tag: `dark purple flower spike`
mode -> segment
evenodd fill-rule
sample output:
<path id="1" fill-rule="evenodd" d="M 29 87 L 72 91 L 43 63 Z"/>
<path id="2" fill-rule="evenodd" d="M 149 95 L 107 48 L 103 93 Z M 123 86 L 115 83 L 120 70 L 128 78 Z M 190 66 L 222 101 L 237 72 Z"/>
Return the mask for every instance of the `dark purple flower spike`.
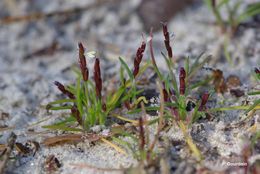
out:
<path id="1" fill-rule="evenodd" d="M 64 85 L 57 81 L 54 82 L 54 83 L 58 88 L 61 92 L 67 96 L 72 99 L 76 99 L 75 98 L 74 94 L 73 94 L 64 87 Z"/>
<path id="2" fill-rule="evenodd" d="M 136 53 L 136 56 L 134 60 L 134 67 L 133 74 L 135 78 L 137 74 L 138 74 L 140 66 L 141 60 L 142 62 L 143 54 L 144 52 L 146 47 L 146 43 L 143 41 L 141 45 L 138 49 Z"/>
<path id="3" fill-rule="evenodd" d="M 179 77 L 180 84 L 179 89 L 180 95 L 184 95 L 185 94 L 185 90 L 186 88 L 185 83 L 186 73 L 184 68 L 182 67 L 181 66 Z"/>
<path id="4" fill-rule="evenodd" d="M 71 109 L 71 113 L 74 118 L 76 118 L 77 122 L 81 125 L 82 125 L 82 120 L 80 116 L 80 113 L 76 106 L 74 105 Z"/>
<path id="5" fill-rule="evenodd" d="M 208 100 L 209 96 L 209 92 L 208 94 L 207 92 L 202 95 L 201 103 L 198 110 L 200 111 L 204 111 L 206 108 L 206 104 Z"/>
<path id="6" fill-rule="evenodd" d="M 101 75 L 100 66 L 100 62 L 98 58 L 96 58 L 94 66 L 94 79 L 96 87 L 96 93 L 97 97 L 101 99 L 102 83 Z"/>
<path id="7" fill-rule="evenodd" d="M 89 72 L 87 66 L 86 59 L 84 53 L 85 53 L 83 44 L 81 43 L 78 44 L 79 50 L 79 63 L 81 71 L 83 78 L 84 81 L 87 81 L 88 80 Z"/>
<path id="8" fill-rule="evenodd" d="M 171 58 L 173 57 L 172 49 L 170 45 L 170 38 L 167 26 L 167 23 L 162 23 L 163 28 L 163 32 L 165 40 L 164 41 L 166 49 L 168 53 L 168 57 Z"/>

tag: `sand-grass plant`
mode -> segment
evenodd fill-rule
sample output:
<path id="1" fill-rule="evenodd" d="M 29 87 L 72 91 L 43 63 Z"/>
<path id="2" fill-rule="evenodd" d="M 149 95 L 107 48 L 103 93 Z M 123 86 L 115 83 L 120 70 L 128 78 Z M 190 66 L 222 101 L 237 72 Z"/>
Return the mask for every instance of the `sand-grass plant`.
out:
<path id="1" fill-rule="evenodd" d="M 162 55 L 166 63 L 168 68 L 168 72 L 166 75 L 162 75 L 162 74 L 158 68 L 154 55 L 153 51 L 152 38 L 152 32 L 150 35 L 151 39 L 150 44 L 151 57 L 153 64 L 155 70 L 158 75 L 159 79 L 163 86 L 163 96 L 167 112 L 168 111 L 173 116 L 175 120 L 179 120 L 186 121 L 187 124 L 190 124 L 196 121 L 206 110 L 206 104 L 210 95 L 207 91 L 203 94 L 200 100 L 196 102 L 193 114 L 189 115 L 187 109 L 187 104 L 189 100 L 189 95 L 191 94 L 192 90 L 196 88 L 209 81 L 210 79 L 202 80 L 195 84 L 190 83 L 191 79 L 195 76 L 199 69 L 203 67 L 205 63 L 209 61 L 210 57 L 211 56 L 207 56 L 204 60 L 200 61 L 204 54 L 199 55 L 194 62 L 190 65 L 190 59 L 186 57 L 184 67 L 179 68 L 179 81 L 173 71 L 178 69 L 178 68 L 174 62 L 174 58 L 172 56 L 172 52 L 169 41 L 168 35 L 168 31 L 166 23 L 162 23 L 163 27 L 163 31 L 165 39 L 165 46 L 168 53 L 167 57 L 163 52 Z"/>
<path id="2" fill-rule="evenodd" d="M 238 0 L 234 1 L 230 0 L 204 0 L 205 3 L 210 10 L 214 15 L 216 19 L 217 24 L 221 29 L 223 32 L 230 31 L 233 35 L 237 30 L 239 25 L 243 22 L 247 20 L 251 17 L 260 13 L 260 3 L 258 2 L 253 3 L 246 8 L 245 10 L 241 10 L 241 5 L 243 0 Z M 226 9 L 227 13 L 227 18 L 225 19 L 223 14 L 222 13 L 222 9 Z"/>
<path id="3" fill-rule="evenodd" d="M 172 50 L 170 45 L 168 28 L 166 23 L 162 23 L 163 29 L 164 41 L 167 52 L 167 57 L 163 52 L 162 55 L 167 65 L 168 69 L 168 74 L 164 75 L 160 72 L 155 59 L 152 40 L 153 40 L 153 35 L 151 29 L 150 38 L 150 51 L 152 62 L 154 69 L 158 76 L 159 81 L 163 87 L 162 86 L 162 91 L 163 95 L 161 96 L 163 99 L 165 109 L 162 118 L 169 118 L 177 122 L 184 135 L 185 140 L 191 151 L 194 153 L 198 160 L 203 159 L 199 150 L 193 142 L 191 137 L 188 132 L 188 126 L 189 126 L 196 121 L 207 112 L 206 105 L 210 95 L 207 91 L 202 95 L 201 99 L 196 102 L 192 113 L 187 110 L 187 105 L 189 101 L 189 96 L 192 92 L 192 90 L 210 81 L 210 79 L 202 80 L 200 82 L 191 85 L 190 80 L 195 76 L 199 69 L 203 67 L 205 63 L 209 61 L 210 57 L 211 56 L 207 56 L 204 60 L 200 61 L 203 55 L 203 54 L 199 55 L 194 62 L 190 65 L 190 58 L 185 59 L 185 63 L 184 67 L 179 68 L 178 82 L 177 79 L 176 74 L 174 74 L 174 70 L 177 72 L 178 67 L 175 62 Z"/>
<path id="4" fill-rule="evenodd" d="M 80 70 L 76 69 L 77 78 L 75 84 L 65 86 L 59 82 L 54 83 L 58 88 L 67 98 L 55 101 L 48 104 L 47 107 L 48 110 L 70 110 L 70 117 L 68 117 L 64 120 L 60 122 L 53 125 L 44 126 L 45 128 L 54 129 L 58 129 L 68 131 L 78 131 L 87 130 L 91 127 L 95 125 L 104 125 L 108 116 L 116 108 L 122 105 L 126 102 L 130 103 L 131 108 L 135 108 L 140 101 L 145 100 L 143 97 L 137 99 L 137 95 L 142 91 L 136 89 L 135 79 L 149 66 L 147 64 L 141 67 L 140 64 L 142 60 L 145 49 L 146 43 L 142 41 L 142 45 L 138 48 L 134 62 L 134 67 L 132 71 L 130 69 L 125 61 L 120 57 L 119 59 L 121 63 L 120 74 L 120 84 L 118 88 L 112 92 L 108 92 L 103 94 L 100 60 L 96 57 L 95 59 L 93 77 L 93 82 L 89 76 L 89 71 L 87 65 L 87 61 L 85 55 L 85 50 L 83 45 L 79 42 L 79 62 Z M 80 128 L 73 126 L 76 121 L 80 127 Z M 125 71 L 129 76 L 128 80 L 125 76 Z"/>

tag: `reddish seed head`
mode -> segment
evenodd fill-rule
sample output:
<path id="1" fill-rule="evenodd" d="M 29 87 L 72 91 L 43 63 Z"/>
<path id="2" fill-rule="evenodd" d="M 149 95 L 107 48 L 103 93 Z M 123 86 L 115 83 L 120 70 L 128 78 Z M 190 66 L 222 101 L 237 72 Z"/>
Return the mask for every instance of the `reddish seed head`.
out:
<path id="1" fill-rule="evenodd" d="M 68 96 L 69 98 L 74 99 L 75 99 L 75 97 L 71 92 L 66 89 L 65 89 L 64 85 L 57 81 L 54 82 L 54 83 L 62 93 Z"/>
<path id="2" fill-rule="evenodd" d="M 184 68 L 182 67 L 181 66 L 180 73 L 180 78 L 184 78 L 185 80 L 186 76 L 186 72 Z"/>
<path id="3" fill-rule="evenodd" d="M 82 120 L 80 116 L 80 113 L 76 106 L 75 105 L 71 108 L 71 112 L 72 116 L 76 118 L 77 122 L 81 125 L 82 125 Z"/>
<path id="4" fill-rule="evenodd" d="M 131 108 L 131 106 L 129 101 L 125 101 L 124 104 L 124 105 L 129 111 Z"/>
<path id="5" fill-rule="evenodd" d="M 79 63 L 81 71 L 83 78 L 84 81 L 87 81 L 88 80 L 89 72 L 87 66 L 86 59 L 84 54 L 85 50 L 84 52 L 84 47 L 82 43 L 78 43 L 79 51 Z"/>
<path id="6" fill-rule="evenodd" d="M 256 74 L 260 74 L 260 69 L 259 69 L 255 67 L 255 72 Z"/>
<path id="7" fill-rule="evenodd" d="M 86 67 L 86 59 L 84 54 L 85 52 L 84 48 L 82 44 L 83 43 L 78 43 L 79 51 L 79 60 L 80 66 L 85 67 Z"/>
<path id="8" fill-rule="evenodd" d="M 143 54 L 144 52 L 146 47 L 146 43 L 143 41 L 141 45 L 138 49 L 136 53 L 136 56 L 134 60 L 134 67 L 133 74 L 135 78 L 137 74 L 138 74 L 140 66 L 141 60 L 142 62 Z"/>
<path id="9" fill-rule="evenodd" d="M 182 67 L 181 66 L 179 77 L 180 85 L 179 89 L 180 91 L 180 95 L 184 95 L 185 94 L 185 90 L 186 88 L 185 83 L 186 73 L 184 68 Z"/>
<path id="10" fill-rule="evenodd" d="M 94 79 L 96 87 L 96 95 L 99 97 L 97 98 L 101 98 L 102 84 L 101 74 L 100 67 L 100 62 L 98 58 L 96 58 L 94 66 Z"/>
<path id="11" fill-rule="evenodd" d="M 165 90 L 167 89 L 163 89 L 163 92 L 164 102 L 167 102 L 169 100 L 167 91 Z"/>
<path id="12" fill-rule="evenodd" d="M 165 40 L 164 41 L 166 49 L 168 53 L 168 57 L 171 58 L 173 57 L 171 45 L 170 47 L 170 38 L 167 26 L 167 23 L 162 23 L 163 28 L 163 32 Z"/>
<path id="13" fill-rule="evenodd" d="M 201 103 L 198 110 L 201 111 L 205 110 L 206 106 L 205 106 L 207 102 L 209 97 L 209 92 L 208 94 L 207 92 L 202 95 Z"/>
<path id="14" fill-rule="evenodd" d="M 166 89 L 165 88 L 165 83 L 163 83 L 163 94 L 164 102 L 170 101 L 169 100 L 169 96 Z"/>
<path id="15" fill-rule="evenodd" d="M 102 110 L 105 112 L 107 109 L 106 104 L 104 102 L 102 105 Z"/>

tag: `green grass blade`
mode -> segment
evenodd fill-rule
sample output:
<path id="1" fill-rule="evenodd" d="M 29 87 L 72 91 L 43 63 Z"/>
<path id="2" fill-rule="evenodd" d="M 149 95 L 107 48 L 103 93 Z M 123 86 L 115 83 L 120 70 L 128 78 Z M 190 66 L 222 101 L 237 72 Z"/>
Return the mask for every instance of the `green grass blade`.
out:
<path id="1" fill-rule="evenodd" d="M 254 92 L 249 92 L 248 95 L 260 95 L 260 91 L 252 91 Z"/>
<path id="2" fill-rule="evenodd" d="M 82 95 L 83 97 L 82 93 L 80 81 L 79 77 L 77 80 L 76 89 L 76 99 L 77 109 L 79 110 L 80 114 L 81 118 L 83 114 Z"/>
<path id="3" fill-rule="evenodd" d="M 254 104 L 249 107 L 245 112 L 245 114 L 249 113 L 250 111 L 257 107 L 260 103 L 260 99 L 259 99 L 255 101 Z"/>
<path id="4" fill-rule="evenodd" d="M 47 109 L 50 110 L 69 110 L 73 107 L 70 105 L 66 106 L 52 106 L 49 108 Z"/>
<path id="5" fill-rule="evenodd" d="M 132 82 L 134 79 L 134 77 L 132 72 L 124 60 L 120 57 L 119 58 L 119 59 L 121 63 L 121 64 L 125 69 L 126 70 L 128 75 Z"/>
<path id="6" fill-rule="evenodd" d="M 241 23 L 241 22 L 246 20 L 251 17 L 255 15 L 260 14 L 260 3 L 258 2 L 259 3 L 255 3 L 249 6 L 244 13 L 243 13 L 237 18 L 237 22 L 238 24 Z"/>
<path id="7" fill-rule="evenodd" d="M 66 127 L 68 126 L 62 125 L 49 125 L 47 126 L 43 126 L 43 128 L 56 130 L 69 131 L 73 131 L 78 132 L 82 131 L 82 129 L 76 128 Z"/>
<path id="8" fill-rule="evenodd" d="M 62 99 L 58 100 L 48 103 L 48 105 L 51 104 L 49 105 L 60 104 L 72 102 L 75 102 L 75 100 L 73 99 Z"/>

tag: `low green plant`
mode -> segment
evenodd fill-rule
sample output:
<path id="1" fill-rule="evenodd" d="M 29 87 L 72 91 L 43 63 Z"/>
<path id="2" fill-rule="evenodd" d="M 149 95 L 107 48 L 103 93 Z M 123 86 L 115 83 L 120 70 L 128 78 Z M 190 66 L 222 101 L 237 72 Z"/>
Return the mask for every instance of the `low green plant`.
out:
<path id="1" fill-rule="evenodd" d="M 165 104 L 167 108 L 168 114 L 173 116 L 176 120 L 180 120 L 185 121 L 189 124 L 193 123 L 198 119 L 205 114 L 206 108 L 206 104 L 210 96 L 209 92 L 205 92 L 202 96 L 201 99 L 194 104 L 194 110 L 192 115 L 189 114 L 187 110 L 187 104 L 189 103 L 192 90 L 200 86 L 205 83 L 209 82 L 212 79 L 207 79 L 191 85 L 190 80 L 195 76 L 199 69 L 203 67 L 205 63 L 209 61 L 210 57 L 211 56 L 207 56 L 204 60 L 200 61 L 203 55 L 203 54 L 199 55 L 191 65 L 189 57 L 185 59 L 185 66 L 179 69 L 179 83 L 177 82 L 177 78 L 173 72 L 178 69 L 174 63 L 174 59 L 173 58 L 169 40 L 169 34 L 166 23 L 163 23 L 163 31 L 165 40 L 164 41 L 166 49 L 168 53 L 167 57 L 163 52 L 162 55 L 168 67 L 168 72 L 163 76 L 158 67 L 154 57 L 152 41 L 152 32 L 150 35 L 151 39 L 150 40 L 150 45 L 151 57 L 154 69 L 158 75 L 160 81 L 163 85 L 163 96 Z"/>
<path id="2" fill-rule="evenodd" d="M 88 130 L 91 126 L 98 125 L 104 125 L 106 122 L 107 116 L 116 108 L 122 105 L 127 102 L 131 108 L 135 108 L 140 101 L 145 100 L 144 98 L 137 98 L 137 96 L 142 90 L 137 90 L 136 85 L 135 79 L 148 67 L 149 63 L 140 68 L 140 65 L 146 45 L 143 41 L 142 45 L 138 48 L 134 62 L 134 68 L 132 72 L 125 61 L 121 58 L 119 58 L 121 63 L 120 74 L 120 84 L 118 89 L 102 94 L 102 83 L 100 63 L 99 59 L 97 57 L 95 60 L 93 76 L 94 82 L 89 78 L 89 72 L 86 61 L 85 52 L 83 45 L 79 42 L 79 60 L 80 70 L 76 69 L 75 71 L 77 75 L 76 82 L 77 83 L 65 86 L 62 84 L 56 81 L 55 84 L 62 93 L 69 98 L 54 101 L 48 104 L 47 107 L 48 110 L 70 110 L 70 117 L 69 117 L 62 121 L 53 125 L 45 126 L 45 128 L 54 129 L 58 129 L 70 131 L 75 131 Z M 80 129 L 72 126 L 76 121 L 81 127 Z M 125 77 L 125 71 L 129 77 L 127 80 Z"/>
<path id="3" fill-rule="evenodd" d="M 260 3 L 258 2 L 253 3 L 246 8 L 245 10 L 241 10 L 241 5 L 243 1 L 244 0 L 238 0 L 234 1 L 230 0 L 219 0 L 221 1 L 213 0 L 204 0 L 204 2 L 212 12 L 214 15 L 216 19 L 218 25 L 224 32 L 229 30 L 233 33 L 235 33 L 236 32 L 239 25 L 240 24 L 245 21 L 251 17 L 260 13 Z M 221 11 L 225 8 L 227 12 L 227 18 L 225 19 L 221 13 Z"/>

